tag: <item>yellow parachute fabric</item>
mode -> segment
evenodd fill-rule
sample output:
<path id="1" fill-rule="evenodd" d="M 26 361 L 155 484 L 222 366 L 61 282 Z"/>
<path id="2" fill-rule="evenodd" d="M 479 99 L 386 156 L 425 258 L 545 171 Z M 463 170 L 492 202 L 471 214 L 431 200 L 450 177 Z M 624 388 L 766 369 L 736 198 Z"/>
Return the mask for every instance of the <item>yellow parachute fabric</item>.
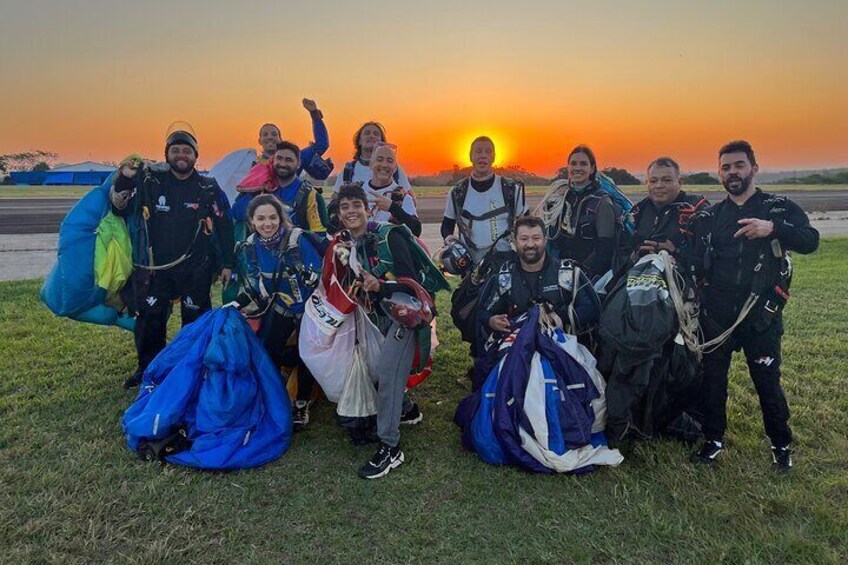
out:
<path id="1" fill-rule="evenodd" d="M 107 303 L 112 302 L 129 278 L 133 270 L 132 255 L 132 246 L 128 230 L 124 220 L 109 212 L 103 218 L 98 226 L 95 247 L 94 267 L 96 284 L 107 291 Z"/>

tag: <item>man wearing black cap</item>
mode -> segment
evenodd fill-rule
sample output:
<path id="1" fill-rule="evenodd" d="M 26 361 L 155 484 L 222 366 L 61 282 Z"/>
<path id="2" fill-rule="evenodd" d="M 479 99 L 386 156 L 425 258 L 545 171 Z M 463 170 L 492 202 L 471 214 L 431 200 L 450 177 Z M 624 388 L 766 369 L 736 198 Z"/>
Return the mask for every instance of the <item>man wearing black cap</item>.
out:
<path id="1" fill-rule="evenodd" d="M 124 383 L 125 388 L 139 386 L 144 370 L 165 345 L 167 321 L 172 300 L 180 298 L 182 326 L 188 325 L 211 307 L 210 290 L 213 278 L 219 274 L 227 281 L 232 270 L 234 241 L 232 220 L 226 198 L 214 179 L 202 176 L 194 168 L 199 153 L 196 138 L 186 131 L 175 131 L 168 136 L 166 143 L 166 163 L 149 165 L 137 163 L 122 164 L 110 194 L 113 211 L 116 215 L 127 217 L 133 233 L 134 261 L 137 266 L 132 281 L 121 295 L 125 302 L 136 313 L 135 340 L 138 357 L 138 371 Z"/>

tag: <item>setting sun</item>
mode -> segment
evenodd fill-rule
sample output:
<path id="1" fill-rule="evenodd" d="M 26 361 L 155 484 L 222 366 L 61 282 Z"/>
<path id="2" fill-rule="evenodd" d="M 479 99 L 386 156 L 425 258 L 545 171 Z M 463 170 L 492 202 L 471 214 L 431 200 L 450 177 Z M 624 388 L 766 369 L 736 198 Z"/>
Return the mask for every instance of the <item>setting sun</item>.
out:
<path id="1" fill-rule="evenodd" d="M 482 129 L 473 131 L 462 135 L 459 139 L 456 144 L 454 153 L 457 165 L 461 168 L 470 165 L 470 161 L 469 154 L 472 141 L 481 136 L 487 136 L 493 140 L 495 147 L 495 155 L 494 166 L 504 166 L 508 161 L 511 154 L 511 144 L 507 141 L 509 137 L 502 135 L 498 132 L 491 130 Z"/>

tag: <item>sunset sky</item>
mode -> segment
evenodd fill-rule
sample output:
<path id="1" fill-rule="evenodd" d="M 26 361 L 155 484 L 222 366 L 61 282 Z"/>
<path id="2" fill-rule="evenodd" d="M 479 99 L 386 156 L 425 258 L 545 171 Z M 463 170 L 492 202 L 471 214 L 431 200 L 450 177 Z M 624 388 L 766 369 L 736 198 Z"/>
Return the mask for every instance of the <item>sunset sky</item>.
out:
<path id="1" fill-rule="evenodd" d="M 387 126 L 390 140 L 398 145 L 400 163 L 414 175 L 467 164 L 467 144 L 475 135 L 490 134 L 498 144 L 500 165 L 517 164 L 544 175 L 561 167 L 571 146 L 585 142 L 595 149 L 602 166 L 617 166 L 640 172 L 649 160 L 664 153 L 678 158 L 685 170 L 714 170 L 716 149 L 729 139 L 746 138 L 755 146 L 762 168 L 770 170 L 848 165 L 848 11 L 845 0 L 771 1 L 500 1 L 303 1 L 297 2 L 149 1 L 145 2 L 6 0 L 0 13 L 0 153 L 37 149 L 57 151 L 62 162 L 117 160 L 132 150 L 160 158 L 166 129 L 173 120 L 189 121 L 200 137 L 200 165 L 207 168 L 228 151 L 256 145 L 258 127 L 268 121 L 279 124 L 285 137 L 302 144 L 310 140 L 310 122 L 299 100 L 313 96 L 324 112 L 331 138 L 330 154 L 339 166 L 352 155 L 352 133 L 363 121 L 375 119 Z"/>

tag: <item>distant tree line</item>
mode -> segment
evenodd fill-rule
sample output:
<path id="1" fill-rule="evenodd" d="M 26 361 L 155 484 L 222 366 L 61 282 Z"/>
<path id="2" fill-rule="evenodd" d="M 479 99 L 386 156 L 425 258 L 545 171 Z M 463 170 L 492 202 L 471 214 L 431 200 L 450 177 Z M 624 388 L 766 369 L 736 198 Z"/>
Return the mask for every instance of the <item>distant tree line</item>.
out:
<path id="1" fill-rule="evenodd" d="M 613 180 L 616 185 L 639 185 L 643 183 L 640 180 L 625 169 L 613 167 L 603 168 L 601 172 Z M 568 176 L 567 166 L 559 169 L 554 180 L 566 179 Z"/>
<path id="2" fill-rule="evenodd" d="M 719 185 L 720 183 L 719 179 L 706 172 L 699 172 L 683 176 L 681 180 L 684 184 L 691 185 Z"/>
<path id="3" fill-rule="evenodd" d="M 58 158 L 58 154 L 54 152 L 38 150 L 24 152 L 4 154 L 0 155 L 0 172 L 4 173 L 33 171 L 37 172 L 50 170 L 51 166 Z"/>
<path id="4" fill-rule="evenodd" d="M 775 181 L 775 184 L 848 184 L 848 171 L 842 171 L 830 175 L 814 174 L 797 178 L 787 178 L 779 181 Z"/>

